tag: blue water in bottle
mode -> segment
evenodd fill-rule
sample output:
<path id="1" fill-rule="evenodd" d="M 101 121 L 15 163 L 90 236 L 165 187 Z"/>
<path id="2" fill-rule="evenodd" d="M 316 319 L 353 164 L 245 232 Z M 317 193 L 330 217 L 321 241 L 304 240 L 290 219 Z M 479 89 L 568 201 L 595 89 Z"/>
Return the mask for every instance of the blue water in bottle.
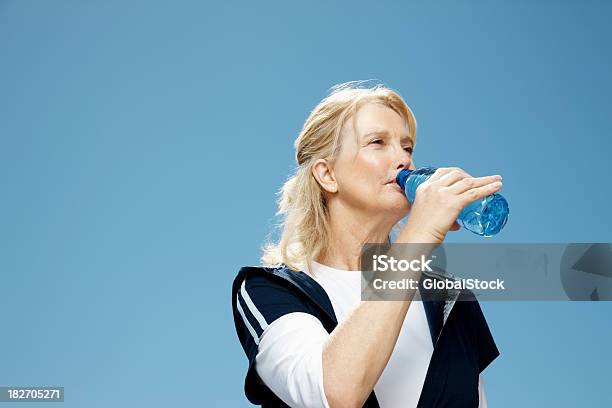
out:
<path id="1" fill-rule="evenodd" d="M 462 227 L 476 234 L 487 237 L 497 234 L 505 225 L 507 221 L 509 213 L 509 207 L 505 198 L 497 193 L 493 194 L 468 204 L 459 215 L 457 221 Z M 423 167 L 415 170 L 401 170 L 398 174 L 396 178 L 397 183 L 402 187 L 410 203 L 414 202 L 417 187 L 431 176 L 435 172 L 437 168 L 433 167 Z"/>

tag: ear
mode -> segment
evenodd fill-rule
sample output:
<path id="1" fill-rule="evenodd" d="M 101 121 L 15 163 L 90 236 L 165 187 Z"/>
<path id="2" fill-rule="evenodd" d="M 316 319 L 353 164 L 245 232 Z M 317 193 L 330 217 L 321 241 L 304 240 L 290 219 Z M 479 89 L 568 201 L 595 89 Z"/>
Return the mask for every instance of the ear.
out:
<path id="1" fill-rule="evenodd" d="M 331 165 L 324 159 L 319 159 L 315 161 L 312 167 L 312 173 L 315 178 L 321 187 L 326 191 L 330 193 L 336 193 L 338 190 L 338 186 Z"/>

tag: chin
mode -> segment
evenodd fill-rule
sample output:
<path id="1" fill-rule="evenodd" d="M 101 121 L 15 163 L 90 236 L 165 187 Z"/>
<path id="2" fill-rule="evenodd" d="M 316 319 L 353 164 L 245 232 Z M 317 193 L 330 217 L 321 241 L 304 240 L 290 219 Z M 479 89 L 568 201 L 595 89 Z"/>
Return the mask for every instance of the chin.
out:
<path id="1" fill-rule="evenodd" d="M 388 201 L 382 210 L 383 211 L 395 214 L 401 219 L 408 214 L 410 207 L 409 202 L 405 198 L 399 197 L 399 199 L 394 197 Z"/>

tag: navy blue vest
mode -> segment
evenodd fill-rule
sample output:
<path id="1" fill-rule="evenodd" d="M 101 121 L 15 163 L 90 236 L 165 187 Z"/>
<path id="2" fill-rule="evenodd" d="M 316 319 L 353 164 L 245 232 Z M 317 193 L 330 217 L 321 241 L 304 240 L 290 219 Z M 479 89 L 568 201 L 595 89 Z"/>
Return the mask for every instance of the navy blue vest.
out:
<path id="1" fill-rule="evenodd" d="M 499 354 L 480 306 L 470 290 L 448 292 L 447 300 L 427 299 L 426 290 L 421 293 L 434 348 L 417 408 L 442 407 L 478 407 L 478 376 Z M 255 370 L 255 358 L 257 354 L 258 338 L 263 331 L 261 319 L 268 323 L 285 314 L 293 312 L 303 312 L 311 314 L 318 318 L 330 334 L 338 324 L 331 302 L 324 289 L 306 273 L 293 271 L 283 265 L 277 267 L 242 267 L 232 284 L 232 306 L 235 325 L 239 340 L 249 360 L 249 365 L 245 380 L 245 394 L 252 403 L 266 407 L 288 407 L 263 382 Z M 379 403 L 373 390 L 365 403 L 363 408 L 379 408 Z M 246 301 L 256 303 L 259 316 L 254 316 L 248 308 Z M 245 282 L 249 283 L 248 299 L 242 297 Z M 426 274 L 433 279 L 446 279 L 435 272 Z"/>

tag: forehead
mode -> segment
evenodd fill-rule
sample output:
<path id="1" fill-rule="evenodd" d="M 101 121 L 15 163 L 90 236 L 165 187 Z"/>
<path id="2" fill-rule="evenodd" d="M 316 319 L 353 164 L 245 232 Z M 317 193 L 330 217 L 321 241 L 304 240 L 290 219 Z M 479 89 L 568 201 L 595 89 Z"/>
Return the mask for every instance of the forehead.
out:
<path id="1" fill-rule="evenodd" d="M 367 103 L 359 109 L 353 117 L 346 122 L 343 129 L 347 135 L 351 134 L 358 140 L 369 136 L 372 134 L 387 134 L 398 135 L 403 139 L 407 139 L 412 140 L 407 121 L 398 113 L 389 107 L 379 103 Z"/>

